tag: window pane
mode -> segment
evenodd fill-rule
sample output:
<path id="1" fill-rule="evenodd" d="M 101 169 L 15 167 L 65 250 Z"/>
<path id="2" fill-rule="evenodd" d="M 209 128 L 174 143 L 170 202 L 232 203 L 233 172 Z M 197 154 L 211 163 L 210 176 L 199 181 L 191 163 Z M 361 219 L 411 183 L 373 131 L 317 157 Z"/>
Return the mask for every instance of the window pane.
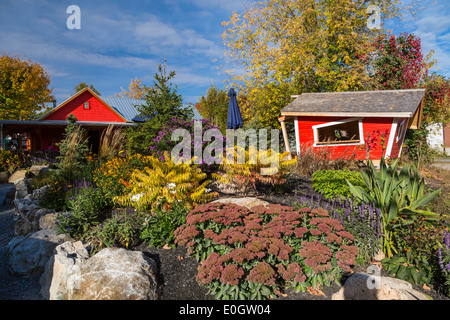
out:
<path id="1" fill-rule="evenodd" d="M 359 130 L 359 126 L 358 121 L 350 121 L 352 122 L 347 122 L 340 124 L 319 128 L 317 129 L 318 135 L 318 142 L 323 142 L 344 141 L 350 141 L 354 142 L 356 140 L 360 140 Z"/>

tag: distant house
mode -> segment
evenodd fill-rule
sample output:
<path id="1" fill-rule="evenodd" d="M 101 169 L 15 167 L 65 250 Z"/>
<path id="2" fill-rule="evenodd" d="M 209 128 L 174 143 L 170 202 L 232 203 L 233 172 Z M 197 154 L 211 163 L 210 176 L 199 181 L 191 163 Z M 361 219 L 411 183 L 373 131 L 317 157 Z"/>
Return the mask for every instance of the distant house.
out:
<path id="1" fill-rule="evenodd" d="M 281 116 L 279 120 L 282 126 L 286 149 L 291 152 L 285 122 L 293 122 L 295 131 L 295 153 L 300 154 L 302 147 L 311 147 L 317 150 L 328 147 L 334 159 L 342 157 L 346 154 L 354 153 L 357 159 L 367 159 L 366 146 L 371 145 L 370 158 L 376 160 L 383 158 L 396 158 L 400 157 L 407 128 L 416 129 L 420 127 L 423 111 L 425 89 L 412 89 L 410 90 L 391 90 L 347 92 L 309 93 L 293 96 L 294 100 L 281 110 Z M 381 136 L 384 132 L 384 150 L 382 147 Z"/>
<path id="2" fill-rule="evenodd" d="M 26 143 L 23 147 L 33 152 L 46 149 L 58 142 L 62 139 L 64 130 L 67 124 L 66 118 L 71 114 L 76 115 L 79 124 L 86 130 L 90 149 L 94 153 L 98 153 L 100 138 L 104 129 L 111 125 L 119 127 L 131 126 L 136 124 L 132 120 L 138 113 L 136 106 L 145 103 L 145 100 L 110 97 L 100 97 L 88 88 L 84 88 L 77 93 L 66 100 L 36 121 L 28 121 L 0 120 L 1 130 L 2 148 L 4 144 L 4 137 L 19 133 L 22 137 L 26 137 Z"/>
<path id="3" fill-rule="evenodd" d="M 145 104 L 146 100 L 112 97 L 101 97 L 88 88 L 84 88 L 35 121 L 0 120 L 0 138 L 2 142 L 2 149 L 6 145 L 4 140 L 7 136 L 11 136 L 19 134 L 23 139 L 21 148 L 33 152 L 40 150 L 44 150 L 53 146 L 62 139 L 65 127 L 67 126 L 66 118 L 71 114 L 75 115 L 78 123 L 86 130 L 90 149 L 93 153 L 97 153 L 99 149 L 100 139 L 104 130 L 110 125 L 121 127 L 132 126 L 139 122 L 139 113 L 136 106 Z M 197 110 L 194 107 L 194 119 L 202 119 Z"/>
<path id="4" fill-rule="evenodd" d="M 441 123 L 434 123 L 427 126 L 428 133 L 427 142 L 430 147 L 439 152 L 445 152 L 448 156 L 450 153 L 450 122 L 445 125 Z"/>

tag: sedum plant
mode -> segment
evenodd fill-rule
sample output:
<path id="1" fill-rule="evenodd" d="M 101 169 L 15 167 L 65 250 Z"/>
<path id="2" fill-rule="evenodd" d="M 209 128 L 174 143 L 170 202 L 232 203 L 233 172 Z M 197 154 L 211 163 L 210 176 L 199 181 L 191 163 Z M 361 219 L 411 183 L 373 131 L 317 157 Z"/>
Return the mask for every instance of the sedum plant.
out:
<path id="1" fill-rule="evenodd" d="M 353 244 L 353 236 L 345 230 L 338 220 L 331 218 L 326 210 L 304 208 L 297 210 L 291 207 L 273 204 L 253 207 L 251 210 L 234 204 L 218 203 L 209 203 L 197 207 L 189 213 L 184 224 L 174 232 L 176 245 L 186 245 L 189 254 L 195 257 L 200 263 L 198 270 L 197 281 L 208 288 L 217 299 L 268 299 L 282 293 L 285 288 L 292 287 L 297 291 L 306 291 L 310 286 L 314 289 L 329 285 L 334 281 L 338 282 L 342 273 L 350 271 L 351 266 L 355 264 L 358 250 Z"/>
<path id="2" fill-rule="evenodd" d="M 359 200 L 368 203 L 374 203 L 376 207 L 381 210 L 381 229 L 383 235 L 381 238 L 381 247 L 386 256 L 391 258 L 396 251 L 394 240 L 394 229 L 413 224 L 419 219 L 423 219 L 428 222 L 436 222 L 440 219 L 440 215 L 429 211 L 421 209 L 438 196 L 442 188 L 427 194 L 424 193 L 425 185 L 424 180 L 420 178 L 420 174 L 415 166 L 405 165 L 399 172 L 397 169 L 398 159 L 389 167 L 382 157 L 379 172 L 370 160 L 366 171 L 359 171 L 369 192 L 364 191 L 363 187 L 356 186 L 347 180 L 351 193 Z"/>
<path id="3" fill-rule="evenodd" d="M 210 192 L 206 187 L 208 184 L 207 175 L 200 170 L 197 166 L 183 163 L 179 164 L 175 164 L 171 159 L 170 154 L 166 152 L 164 161 L 152 156 L 147 157 L 151 165 L 141 170 L 136 170 L 132 173 L 131 178 L 128 182 L 122 181 L 129 188 L 130 193 L 126 195 L 114 197 L 114 201 L 120 205 L 132 207 L 139 210 L 149 210 L 162 203 L 157 203 L 163 201 L 168 205 L 179 202 L 183 202 L 186 206 L 191 207 L 195 203 L 204 203 L 212 199 L 217 196 L 217 192 Z"/>

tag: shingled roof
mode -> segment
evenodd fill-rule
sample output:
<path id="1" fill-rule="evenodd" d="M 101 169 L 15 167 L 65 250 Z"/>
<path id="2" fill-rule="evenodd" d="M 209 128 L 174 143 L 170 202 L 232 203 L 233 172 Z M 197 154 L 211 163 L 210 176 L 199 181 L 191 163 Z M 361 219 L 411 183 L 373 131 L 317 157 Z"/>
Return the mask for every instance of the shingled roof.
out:
<path id="1" fill-rule="evenodd" d="M 308 116 L 320 116 L 343 115 L 380 117 L 384 116 L 397 117 L 412 117 L 418 108 L 425 94 L 425 89 L 408 89 L 406 90 L 389 90 L 367 91 L 339 92 L 313 93 L 304 93 L 295 97 L 297 98 L 281 110 L 281 116 L 297 115 Z"/>

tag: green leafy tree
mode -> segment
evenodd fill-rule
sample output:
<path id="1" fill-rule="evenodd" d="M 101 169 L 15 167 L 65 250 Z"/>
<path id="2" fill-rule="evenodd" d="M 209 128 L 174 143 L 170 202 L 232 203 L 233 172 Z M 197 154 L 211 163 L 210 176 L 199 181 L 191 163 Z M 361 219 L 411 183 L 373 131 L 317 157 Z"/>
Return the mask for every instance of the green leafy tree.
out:
<path id="1" fill-rule="evenodd" d="M 130 128 L 125 132 L 129 141 L 128 146 L 131 152 L 136 152 L 144 154 L 151 154 L 150 146 L 163 126 L 171 119 L 175 117 L 188 121 L 192 119 L 193 113 L 191 109 L 182 105 L 182 96 L 177 93 L 177 87 L 169 81 L 175 77 L 175 71 L 172 71 L 167 74 L 165 65 L 159 64 L 158 71 L 154 76 L 154 86 L 150 88 L 146 96 L 146 104 L 137 107 L 140 114 L 146 121 Z"/>
<path id="2" fill-rule="evenodd" d="M 200 115 L 204 118 L 209 119 L 212 124 L 219 127 L 224 134 L 227 126 L 227 118 L 229 102 L 229 99 L 227 91 L 218 88 L 213 84 L 207 91 L 206 98 L 202 93 L 200 100 L 197 105 Z"/>
<path id="3" fill-rule="evenodd" d="M 91 84 L 87 84 L 86 82 L 81 82 L 75 86 L 74 89 L 74 93 L 77 93 L 83 89 L 87 87 L 93 91 L 95 93 L 100 96 L 101 95 L 99 91 Z"/>
<path id="4" fill-rule="evenodd" d="M 0 118 L 6 120 L 30 120 L 35 118 L 37 113 L 41 111 L 48 111 L 45 105 L 55 99 L 51 94 L 53 89 L 49 89 L 50 81 L 50 75 L 41 65 L 30 60 L 23 60 L 16 56 L 12 56 L 4 54 L 0 56 Z"/>

